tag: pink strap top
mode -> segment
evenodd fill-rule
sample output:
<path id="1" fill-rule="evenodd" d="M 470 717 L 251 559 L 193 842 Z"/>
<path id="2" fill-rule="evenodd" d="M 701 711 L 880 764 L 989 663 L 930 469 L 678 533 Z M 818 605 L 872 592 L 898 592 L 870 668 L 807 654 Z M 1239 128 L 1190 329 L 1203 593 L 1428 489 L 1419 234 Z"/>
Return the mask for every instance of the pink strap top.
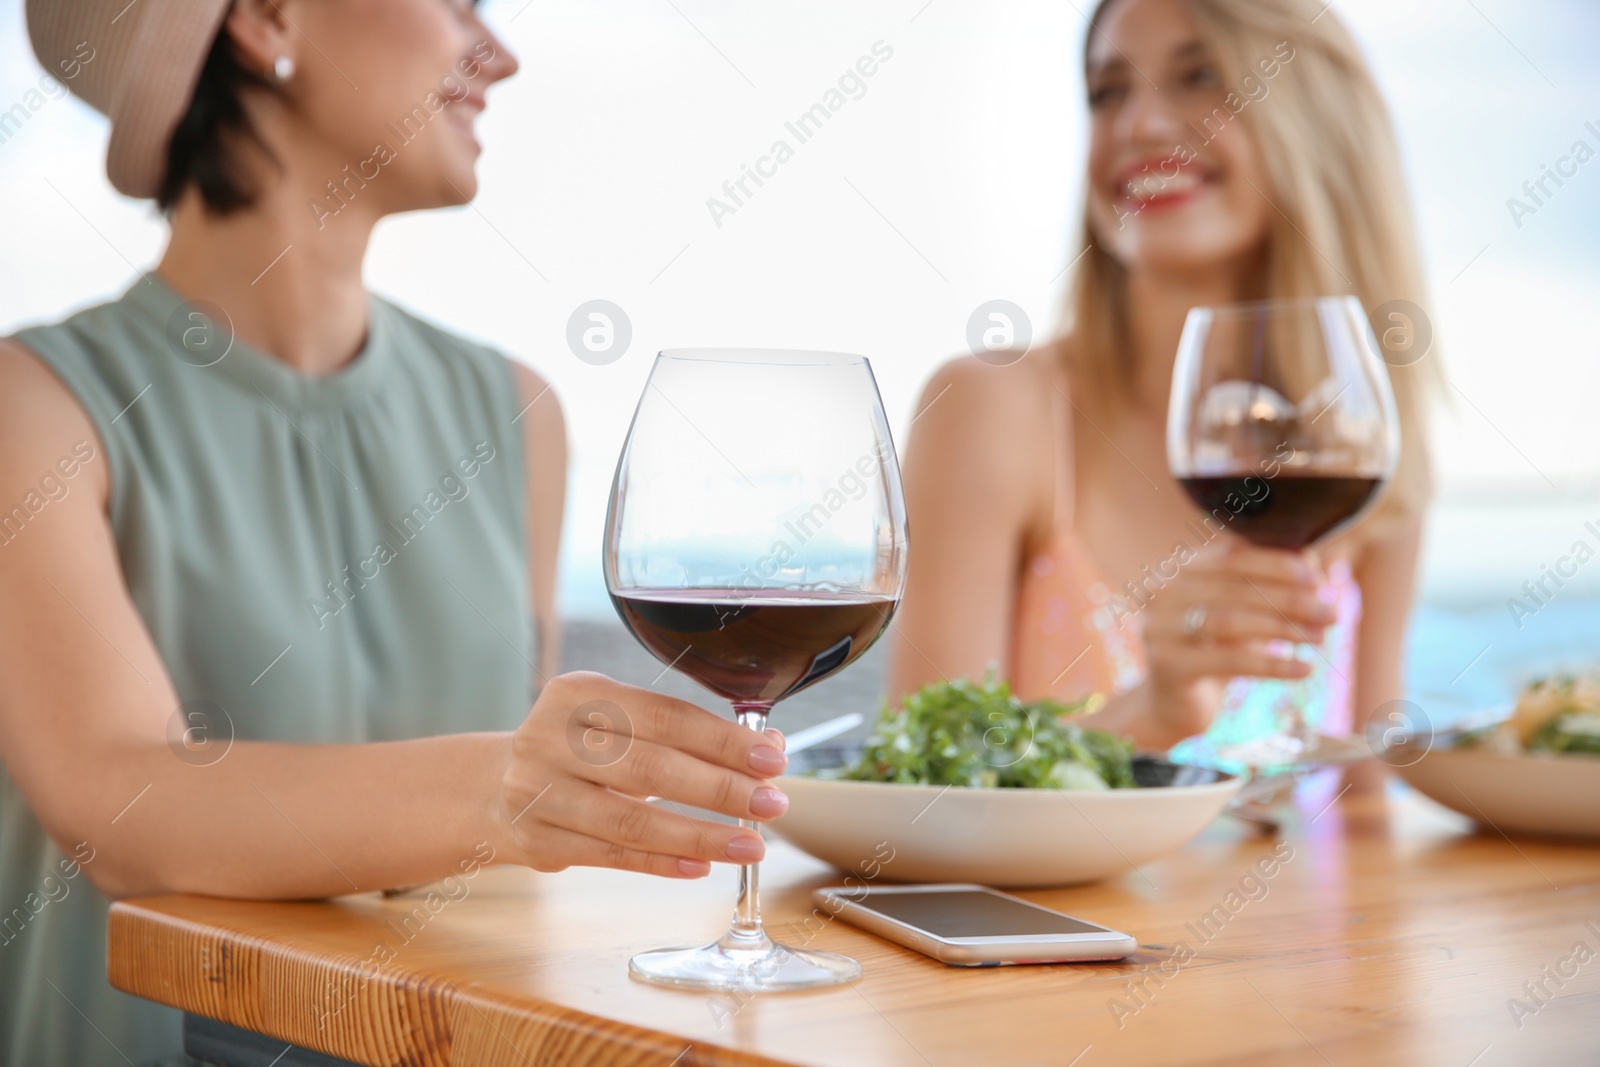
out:
<path id="1" fill-rule="evenodd" d="M 1047 544 L 1024 566 L 1017 595 L 1008 677 L 1015 692 L 1024 699 L 1051 697 L 1070 699 L 1095 692 L 1111 696 L 1137 686 L 1144 676 L 1145 662 L 1137 615 L 1113 612 L 1113 592 L 1073 530 L 1057 526 Z"/>

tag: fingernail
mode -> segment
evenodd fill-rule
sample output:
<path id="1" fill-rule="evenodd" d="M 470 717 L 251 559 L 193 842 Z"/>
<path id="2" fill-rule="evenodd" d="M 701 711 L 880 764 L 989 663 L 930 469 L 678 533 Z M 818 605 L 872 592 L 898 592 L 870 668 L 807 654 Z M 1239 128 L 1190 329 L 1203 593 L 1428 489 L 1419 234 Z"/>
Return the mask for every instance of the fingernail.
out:
<path id="1" fill-rule="evenodd" d="M 779 749 L 763 744 L 755 747 L 749 752 L 748 763 L 751 769 L 765 776 L 777 775 L 785 769 L 787 764 L 787 756 Z"/>
<path id="2" fill-rule="evenodd" d="M 687 877 L 702 877 L 709 873 L 710 865 L 707 861 L 687 858 L 680 858 L 677 862 L 679 873 Z"/>
<path id="3" fill-rule="evenodd" d="M 727 847 L 726 851 L 730 860 L 742 864 L 756 862 L 764 856 L 764 843 L 760 838 L 742 835 L 733 838 Z"/>
<path id="4" fill-rule="evenodd" d="M 780 730 L 768 727 L 763 733 L 766 737 L 774 740 L 777 747 L 781 750 L 786 750 L 786 738 Z"/>
<path id="5" fill-rule="evenodd" d="M 784 813 L 788 806 L 787 797 L 777 789 L 770 787 L 760 787 L 753 793 L 749 804 L 750 810 L 756 817 L 775 817 Z"/>

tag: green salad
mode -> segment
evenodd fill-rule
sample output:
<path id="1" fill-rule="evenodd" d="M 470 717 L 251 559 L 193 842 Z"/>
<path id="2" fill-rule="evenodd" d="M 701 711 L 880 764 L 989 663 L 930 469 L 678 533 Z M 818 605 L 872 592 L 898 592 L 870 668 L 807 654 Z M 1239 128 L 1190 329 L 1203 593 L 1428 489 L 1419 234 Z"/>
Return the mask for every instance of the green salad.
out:
<path id="1" fill-rule="evenodd" d="M 1534 680 L 1524 689 L 1509 720 L 1466 732 L 1457 739 L 1457 747 L 1483 749 L 1513 756 L 1523 751 L 1600 756 L 1600 678 L 1595 675 L 1558 674 Z"/>
<path id="2" fill-rule="evenodd" d="M 1049 700 L 1023 703 L 991 671 L 980 684 L 967 679 L 930 684 L 907 698 L 899 709 L 885 701 L 873 732 L 856 763 L 821 773 L 829 778 L 909 784 L 1098 790 L 1136 787 L 1131 768 L 1132 743 L 1109 732 L 1072 723 L 1067 717 L 1093 709 L 1098 697 L 1068 705 Z"/>
<path id="3" fill-rule="evenodd" d="M 1554 717 L 1537 729 L 1529 740 L 1528 747 L 1530 751 L 1600 755 L 1600 717 L 1591 712 L 1569 712 Z"/>

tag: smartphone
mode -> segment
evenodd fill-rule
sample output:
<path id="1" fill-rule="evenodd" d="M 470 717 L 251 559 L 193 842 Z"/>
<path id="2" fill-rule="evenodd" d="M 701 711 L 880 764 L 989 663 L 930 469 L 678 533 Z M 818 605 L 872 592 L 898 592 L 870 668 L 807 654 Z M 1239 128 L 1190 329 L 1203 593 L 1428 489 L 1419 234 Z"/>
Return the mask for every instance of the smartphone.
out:
<path id="1" fill-rule="evenodd" d="M 976 884 L 935 884 L 875 887 L 830 887 L 814 890 L 813 899 L 826 910 L 858 926 L 945 963 L 957 966 L 995 966 L 1008 964 L 1122 959 L 1137 951 L 1137 941 L 1130 935 L 1085 921 Z"/>

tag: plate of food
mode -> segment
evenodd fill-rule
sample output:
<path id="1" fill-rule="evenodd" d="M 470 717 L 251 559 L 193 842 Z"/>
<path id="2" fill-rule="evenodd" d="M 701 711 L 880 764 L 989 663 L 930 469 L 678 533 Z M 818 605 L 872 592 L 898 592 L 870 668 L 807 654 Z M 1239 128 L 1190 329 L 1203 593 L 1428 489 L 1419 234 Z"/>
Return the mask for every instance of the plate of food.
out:
<path id="1" fill-rule="evenodd" d="M 1491 828 L 1507 832 L 1600 839 L 1600 677 L 1593 675 L 1556 675 L 1534 681 L 1523 690 L 1509 718 L 1483 726 L 1409 738 L 1389 749 L 1385 757 L 1409 784 L 1428 797 Z"/>
<path id="2" fill-rule="evenodd" d="M 768 825 L 774 833 L 810 854 L 847 871 L 908 882 L 974 882 L 1003 887 L 1059 886 L 1095 881 L 1121 874 L 1187 843 L 1218 815 L 1241 786 L 1235 775 L 1136 754 L 1130 741 L 1074 721 L 1093 706 L 1090 700 L 1067 706 L 1053 701 L 1023 702 L 993 676 L 978 682 L 963 679 L 929 685 L 896 708 L 885 703 L 870 738 L 853 744 L 818 746 L 797 754 L 781 784 L 791 803 L 786 814 Z"/>

